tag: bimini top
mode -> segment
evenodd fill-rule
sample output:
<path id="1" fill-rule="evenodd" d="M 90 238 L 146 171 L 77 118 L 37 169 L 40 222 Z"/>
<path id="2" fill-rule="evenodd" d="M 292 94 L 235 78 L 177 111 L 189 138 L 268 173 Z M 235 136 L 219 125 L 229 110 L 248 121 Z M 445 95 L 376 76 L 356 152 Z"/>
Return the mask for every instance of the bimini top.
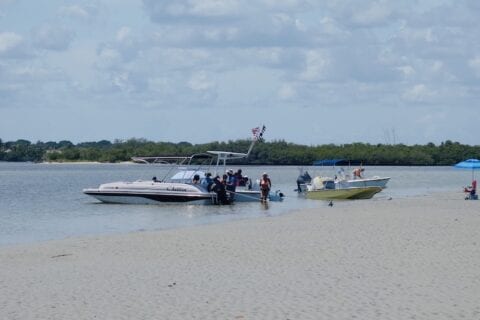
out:
<path id="1" fill-rule="evenodd" d="M 347 162 L 347 160 L 343 159 L 324 159 L 322 160 L 318 160 L 313 162 L 313 165 L 316 166 L 333 166 L 339 163 L 343 162 Z"/>
<path id="2" fill-rule="evenodd" d="M 339 159 L 325 159 L 314 161 L 313 164 L 315 166 L 328 166 L 345 165 L 349 165 L 347 166 L 354 165 L 358 165 L 362 166 L 365 162 L 361 160 L 351 160 L 343 159 L 337 158 Z"/>

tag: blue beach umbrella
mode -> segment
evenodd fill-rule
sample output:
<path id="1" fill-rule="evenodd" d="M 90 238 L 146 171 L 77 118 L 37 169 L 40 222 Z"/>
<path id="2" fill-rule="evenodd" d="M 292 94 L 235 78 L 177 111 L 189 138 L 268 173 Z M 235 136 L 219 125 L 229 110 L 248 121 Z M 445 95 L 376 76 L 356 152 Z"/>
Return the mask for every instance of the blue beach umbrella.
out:
<path id="1" fill-rule="evenodd" d="M 480 160 L 476 159 L 469 159 L 458 163 L 453 167 L 464 169 L 471 169 L 472 171 L 472 180 L 474 180 L 474 170 L 479 169 L 480 169 Z"/>

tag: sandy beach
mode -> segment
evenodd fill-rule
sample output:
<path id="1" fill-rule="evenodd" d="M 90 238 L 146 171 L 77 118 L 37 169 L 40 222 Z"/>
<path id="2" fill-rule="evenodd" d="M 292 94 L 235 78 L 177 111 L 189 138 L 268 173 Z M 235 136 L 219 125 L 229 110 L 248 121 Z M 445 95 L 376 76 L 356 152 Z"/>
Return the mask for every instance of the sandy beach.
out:
<path id="1" fill-rule="evenodd" d="M 464 201 L 461 193 L 453 193 L 389 200 L 385 199 L 348 202 L 335 202 L 333 207 L 323 206 L 319 208 L 292 212 L 284 215 L 156 232 L 139 232 L 122 235 L 78 238 L 32 244 L 0 247 L 0 319 L 349 319 L 480 319 L 480 201 Z"/>

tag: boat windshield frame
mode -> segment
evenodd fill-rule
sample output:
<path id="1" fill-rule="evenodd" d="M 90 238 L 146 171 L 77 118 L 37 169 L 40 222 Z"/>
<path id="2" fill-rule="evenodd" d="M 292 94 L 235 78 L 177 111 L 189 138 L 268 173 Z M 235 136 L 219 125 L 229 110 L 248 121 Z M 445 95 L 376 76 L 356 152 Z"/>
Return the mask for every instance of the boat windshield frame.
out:
<path id="1" fill-rule="evenodd" d="M 174 174 L 178 174 L 178 172 L 185 172 L 185 179 L 190 178 L 191 172 L 196 172 L 203 173 L 209 170 L 215 162 L 216 157 L 211 154 L 205 153 L 199 153 L 188 156 L 167 156 L 145 157 L 132 157 L 132 161 L 136 163 L 147 164 L 151 164 L 169 167 L 165 175 L 158 181 L 164 182 L 168 181 Z M 177 173 L 172 172 L 177 169 Z M 202 168 L 206 168 L 203 171 Z"/>
<path id="2" fill-rule="evenodd" d="M 163 178 L 162 183 L 172 176 L 171 173 L 174 168 L 181 172 L 184 171 L 185 173 L 189 171 L 188 175 L 190 175 L 193 165 L 198 165 L 198 169 L 194 169 L 200 173 L 211 172 L 211 168 L 215 164 L 214 174 L 218 176 L 220 167 L 225 171 L 226 164 L 227 160 L 248 158 L 255 144 L 259 141 L 263 141 L 263 134 L 266 129 L 265 124 L 256 128 L 252 129 L 253 137 L 247 152 L 243 153 L 223 151 L 207 151 L 204 153 L 199 153 L 188 156 L 149 156 L 131 157 L 132 161 L 136 163 L 171 166 L 171 168 Z M 206 167 L 205 171 L 199 169 L 204 167 Z M 203 162 L 199 160 L 204 159 Z"/>

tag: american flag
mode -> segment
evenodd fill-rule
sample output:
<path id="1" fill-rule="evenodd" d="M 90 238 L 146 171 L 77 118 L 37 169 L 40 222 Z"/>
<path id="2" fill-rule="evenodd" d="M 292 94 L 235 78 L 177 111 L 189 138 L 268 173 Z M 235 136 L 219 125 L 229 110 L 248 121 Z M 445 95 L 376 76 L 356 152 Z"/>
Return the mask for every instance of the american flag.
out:
<path id="1" fill-rule="evenodd" d="M 266 128 L 267 127 L 263 126 L 261 127 L 257 127 L 252 129 L 253 136 L 254 140 L 261 140 L 263 138 L 263 134 Z"/>

